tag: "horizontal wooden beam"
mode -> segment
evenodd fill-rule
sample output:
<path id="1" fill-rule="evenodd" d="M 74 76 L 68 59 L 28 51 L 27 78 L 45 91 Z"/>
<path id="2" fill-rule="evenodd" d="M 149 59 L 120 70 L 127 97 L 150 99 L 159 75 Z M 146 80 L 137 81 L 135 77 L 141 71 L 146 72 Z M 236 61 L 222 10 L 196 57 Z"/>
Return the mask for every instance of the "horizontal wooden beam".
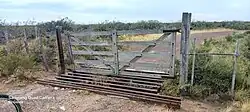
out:
<path id="1" fill-rule="evenodd" d="M 71 42 L 71 45 L 76 46 L 111 46 L 111 43 L 103 42 Z"/>
<path id="2" fill-rule="evenodd" d="M 165 43 L 167 44 L 171 44 L 171 42 L 166 41 L 158 42 L 158 43 L 154 41 L 122 41 L 118 42 L 118 45 L 157 45 Z M 76 46 L 110 46 L 113 44 L 106 42 L 71 42 L 71 45 Z"/>
<path id="3" fill-rule="evenodd" d="M 104 51 L 72 51 L 72 54 L 75 55 L 87 55 L 100 56 L 113 56 L 113 53 L 112 52 Z"/>
<path id="4" fill-rule="evenodd" d="M 169 53 L 167 52 L 143 52 L 145 53 L 139 52 L 135 52 L 135 51 L 133 52 L 119 52 L 119 55 L 122 56 L 139 56 L 154 57 L 159 56 Z M 78 51 L 72 51 L 72 54 L 75 55 L 86 55 L 101 56 L 112 56 L 114 55 L 113 52 L 109 51 L 84 51 L 80 50 Z"/>
<path id="5" fill-rule="evenodd" d="M 180 30 L 178 29 L 170 29 L 168 30 L 129 30 L 117 31 L 117 35 L 137 35 L 152 34 L 162 34 L 168 32 L 177 32 Z M 94 32 L 85 31 L 77 33 L 72 33 L 69 35 L 77 37 L 82 36 L 111 36 L 112 32 L 110 31 L 104 31 Z"/>

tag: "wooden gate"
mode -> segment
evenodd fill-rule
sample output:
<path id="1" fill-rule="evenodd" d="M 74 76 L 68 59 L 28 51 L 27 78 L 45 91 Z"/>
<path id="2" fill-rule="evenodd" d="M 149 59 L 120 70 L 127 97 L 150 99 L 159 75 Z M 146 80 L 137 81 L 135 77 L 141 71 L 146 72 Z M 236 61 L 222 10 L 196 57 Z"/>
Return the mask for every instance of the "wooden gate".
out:
<path id="1" fill-rule="evenodd" d="M 68 35 L 69 49 L 69 54 L 73 63 L 75 64 L 75 69 L 79 70 L 83 70 L 91 72 L 100 72 L 104 74 L 108 74 L 117 75 L 127 74 L 132 72 L 136 75 L 144 75 L 156 77 L 173 77 L 175 73 L 175 63 L 176 39 L 176 35 L 181 29 L 172 29 L 170 30 L 142 30 L 116 31 L 88 32 L 71 33 Z M 160 37 L 153 40 L 147 41 L 133 41 L 133 35 L 140 36 L 148 36 L 145 34 L 153 34 Z M 128 41 L 121 38 L 127 38 L 132 38 Z"/>

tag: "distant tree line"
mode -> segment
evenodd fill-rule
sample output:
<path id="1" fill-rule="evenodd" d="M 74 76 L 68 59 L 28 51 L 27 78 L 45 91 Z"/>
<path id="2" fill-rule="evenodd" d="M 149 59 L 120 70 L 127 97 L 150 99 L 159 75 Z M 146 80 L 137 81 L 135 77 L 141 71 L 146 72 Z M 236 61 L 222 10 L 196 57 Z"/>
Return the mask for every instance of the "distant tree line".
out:
<path id="1" fill-rule="evenodd" d="M 140 21 L 133 23 L 126 23 L 114 21 L 106 21 L 101 23 L 95 24 L 77 24 L 73 21 L 66 17 L 60 20 L 47 22 L 39 23 L 37 23 L 37 24 L 39 28 L 49 32 L 55 31 L 56 26 L 62 26 L 63 31 L 64 30 L 70 31 L 74 31 L 76 32 L 85 30 L 96 31 L 107 31 L 115 29 L 118 30 L 126 30 L 145 29 L 163 29 L 180 28 L 181 26 L 181 22 L 164 23 L 156 20 Z M 232 21 L 212 22 L 200 21 L 196 21 L 191 23 L 191 26 L 193 30 L 202 30 L 209 29 L 222 28 L 226 28 L 240 30 L 250 30 L 250 21 Z M 31 25 L 24 25 L 27 27 L 31 27 L 35 25 L 33 24 L 29 24 Z M 0 26 L 2 26 L 5 24 L 2 22 L 0 22 Z M 8 25 L 11 26 L 17 26 L 15 25 Z"/>
<path id="2" fill-rule="evenodd" d="M 74 31 L 92 30 L 95 31 L 106 31 L 115 29 L 118 30 L 125 30 L 144 29 L 161 29 L 176 28 L 180 28 L 181 26 L 181 22 L 166 23 L 160 22 L 156 20 L 143 21 L 139 21 L 134 23 L 126 23 L 114 21 L 108 22 L 110 21 L 101 22 L 103 23 L 93 24 L 76 24 L 71 20 L 67 18 L 63 18 L 63 19 L 57 21 L 53 21 L 44 23 L 39 23 L 39 26 L 46 29 L 48 31 L 54 31 L 56 25 L 62 26 L 63 30 Z M 250 21 L 232 21 L 212 22 L 200 21 L 196 21 L 191 23 L 192 29 L 197 30 L 211 29 L 220 28 L 226 28 L 240 30 L 250 30 Z"/>

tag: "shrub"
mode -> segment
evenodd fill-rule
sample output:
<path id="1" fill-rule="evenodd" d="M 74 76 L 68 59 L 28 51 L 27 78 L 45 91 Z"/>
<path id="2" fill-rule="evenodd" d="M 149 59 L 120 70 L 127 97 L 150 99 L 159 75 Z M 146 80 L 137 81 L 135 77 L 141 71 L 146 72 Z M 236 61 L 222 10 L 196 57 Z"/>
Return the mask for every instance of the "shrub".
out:
<path id="1" fill-rule="evenodd" d="M 31 69 L 35 66 L 34 65 L 33 59 L 28 56 L 21 55 L 17 54 L 8 54 L 8 56 L 4 56 L 0 57 L 0 70 L 1 76 L 3 76 L 7 77 L 13 75 L 18 71 L 20 71 L 18 72 Z M 16 76 L 14 77 L 18 77 L 20 76 Z M 21 75 L 23 75 L 22 73 Z"/>
<path id="2" fill-rule="evenodd" d="M 175 96 L 179 95 L 179 94 L 178 79 L 178 78 L 174 80 L 169 79 L 171 80 L 165 80 L 163 84 L 163 86 L 161 90 L 161 93 L 167 95 Z"/>
<path id="3" fill-rule="evenodd" d="M 250 90 L 246 90 L 240 89 L 242 90 L 238 90 L 235 94 L 235 99 L 239 101 L 245 101 L 245 100 L 250 98 Z"/>

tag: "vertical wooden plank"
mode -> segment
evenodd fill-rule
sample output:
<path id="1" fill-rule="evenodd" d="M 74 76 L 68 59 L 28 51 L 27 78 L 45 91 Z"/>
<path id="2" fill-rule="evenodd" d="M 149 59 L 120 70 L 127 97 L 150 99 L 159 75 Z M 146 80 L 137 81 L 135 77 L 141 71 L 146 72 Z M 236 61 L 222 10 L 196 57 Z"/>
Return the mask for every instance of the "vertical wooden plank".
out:
<path id="1" fill-rule="evenodd" d="M 62 42 L 61 31 L 61 27 L 57 26 L 56 29 L 57 44 L 58 46 L 59 59 L 60 63 L 60 74 L 64 74 L 65 72 L 65 65 L 64 58 L 63 47 Z"/>
<path id="2" fill-rule="evenodd" d="M 29 50 L 28 46 L 27 37 L 26 28 L 24 28 L 24 33 L 23 31 L 24 35 L 24 46 L 27 54 L 29 54 Z"/>
<path id="3" fill-rule="evenodd" d="M 171 75 L 173 75 L 174 77 L 175 73 L 175 66 L 176 52 L 176 32 L 172 32 L 171 39 L 171 63 L 172 61 L 170 68 L 171 66 Z"/>
<path id="4" fill-rule="evenodd" d="M 7 27 L 4 34 L 6 43 L 5 50 L 7 56 L 9 52 L 9 50 L 8 45 L 7 47 L 9 40 Z"/>
<path id="5" fill-rule="evenodd" d="M 188 63 L 189 57 L 188 59 L 189 55 L 188 56 L 189 52 L 189 41 L 190 33 L 190 29 L 191 25 L 190 27 L 191 23 L 191 13 L 188 13 L 188 22 L 187 22 L 185 30 L 186 30 L 185 33 L 186 33 L 185 36 L 185 47 L 183 48 L 185 48 L 184 52 L 185 56 L 185 82 L 187 85 L 188 81 Z"/>
<path id="6" fill-rule="evenodd" d="M 118 75 L 119 75 L 119 59 L 118 55 L 117 40 L 117 33 L 114 29 L 114 31 L 112 31 L 112 51 L 114 55 L 114 70 L 115 68 L 114 72 L 116 72 L 113 74 Z"/>
<path id="7" fill-rule="evenodd" d="M 231 88 L 231 93 L 233 97 L 235 94 L 234 90 L 235 88 L 235 83 L 237 68 L 237 59 L 239 55 L 239 40 L 237 40 L 236 44 L 234 57 L 233 70 L 232 78 L 232 82 L 231 85 L 232 83 Z"/>
<path id="8" fill-rule="evenodd" d="M 181 45 L 180 52 L 180 86 L 183 86 L 185 84 L 185 80 L 186 70 L 185 71 L 186 65 L 186 59 L 185 44 L 185 40 L 187 39 L 185 39 L 187 32 L 188 16 L 188 12 L 187 14 L 186 12 L 182 14 L 182 21 L 181 36 L 181 42 L 179 43 L 181 43 L 180 47 Z"/>
<path id="9" fill-rule="evenodd" d="M 70 63 L 73 64 L 74 64 L 74 59 L 72 51 L 72 48 L 70 35 L 67 35 L 68 43 L 68 54 L 70 59 Z M 74 68 L 75 70 L 75 65 Z"/>
<path id="10" fill-rule="evenodd" d="M 194 81 L 194 72 L 195 66 L 196 52 L 196 46 L 195 48 L 196 44 L 196 38 L 194 38 L 193 43 L 193 55 L 192 64 L 192 68 L 191 81 L 191 85 L 193 85 Z"/>

